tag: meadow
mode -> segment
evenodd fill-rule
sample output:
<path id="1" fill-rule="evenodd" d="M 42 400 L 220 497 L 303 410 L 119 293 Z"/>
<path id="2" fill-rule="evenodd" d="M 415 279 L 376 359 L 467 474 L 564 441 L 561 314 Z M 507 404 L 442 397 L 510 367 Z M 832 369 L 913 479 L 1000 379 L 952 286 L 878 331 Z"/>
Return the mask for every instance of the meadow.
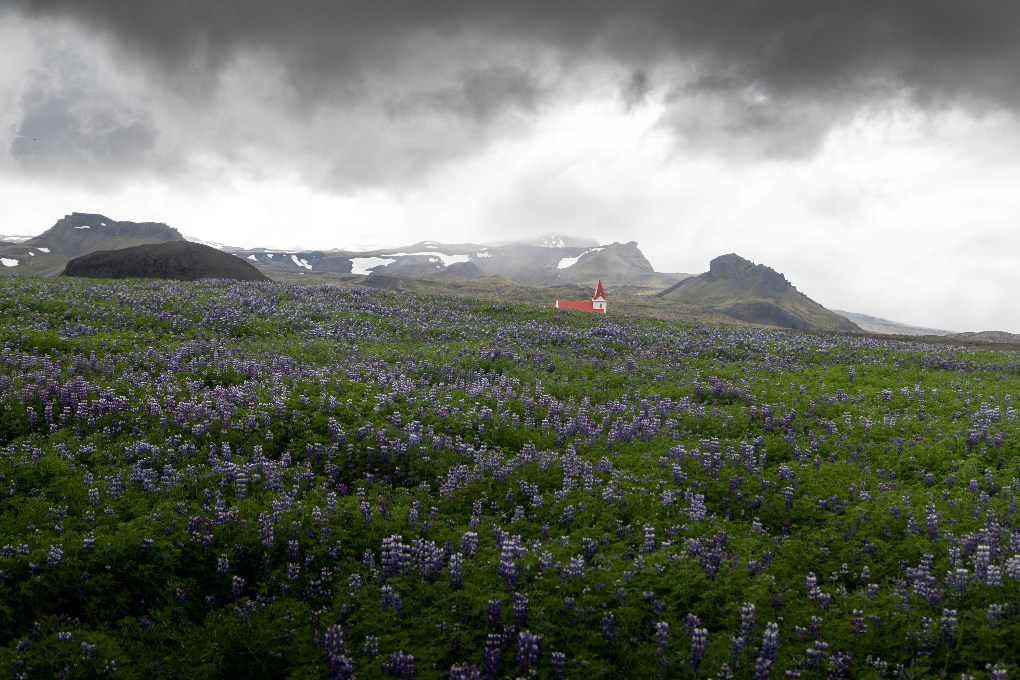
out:
<path id="1" fill-rule="evenodd" d="M 717 328 L 402 293 L 266 283 L 48 280 L 27 278 L 0 280 L 0 666 L 13 677 L 571 678 L 1006 677 L 1017 670 L 1020 638 L 1020 445 L 1015 399 L 1020 399 L 1020 353 L 843 335 Z"/>

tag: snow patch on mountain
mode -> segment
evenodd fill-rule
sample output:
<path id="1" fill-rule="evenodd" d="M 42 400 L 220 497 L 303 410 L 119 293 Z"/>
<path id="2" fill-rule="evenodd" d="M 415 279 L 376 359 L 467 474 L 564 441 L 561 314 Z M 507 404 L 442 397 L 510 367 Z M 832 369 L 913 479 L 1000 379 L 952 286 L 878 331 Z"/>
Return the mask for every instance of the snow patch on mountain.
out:
<path id="1" fill-rule="evenodd" d="M 592 248 L 579 255 L 576 257 L 572 257 L 562 258 L 557 265 L 557 269 L 565 269 L 570 267 L 577 263 L 582 258 L 586 255 L 603 250 L 605 248 L 599 247 L 597 248 Z"/>
<path id="2" fill-rule="evenodd" d="M 19 260 L 12 258 L 0 258 L 0 264 L 6 267 L 15 267 L 19 265 Z"/>
<path id="3" fill-rule="evenodd" d="M 310 270 L 312 269 L 312 267 L 305 258 L 298 258 L 296 254 L 291 254 L 290 257 L 294 264 L 300 267 Z"/>
<path id="4" fill-rule="evenodd" d="M 389 254 L 388 257 L 424 256 L 432 258 L 439 258 L 442 262 L 444 267 L 456 263 L 460 263 L 467 262 L 471 259 L 469 255 L 448 255 L 441 252 L 420 252 L 408 253 L 402 252 Z M 434 246 L 426 246 L 429 247 L 436 247 Z"/>
<path id="5" fill-rule="evenodd" d="M 383 266 L 391 264 L 397 260 L 386 257 L 361 257 L 359 258 L 351 258 L 352 266 L 352 274 L 368 275 L 371 270 L 379 266 Z"/>

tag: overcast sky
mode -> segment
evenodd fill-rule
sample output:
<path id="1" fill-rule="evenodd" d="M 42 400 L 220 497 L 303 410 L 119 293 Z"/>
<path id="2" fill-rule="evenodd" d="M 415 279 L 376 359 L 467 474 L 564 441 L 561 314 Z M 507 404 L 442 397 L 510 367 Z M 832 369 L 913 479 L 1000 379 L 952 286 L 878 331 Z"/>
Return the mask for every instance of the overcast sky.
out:
<path id="1" fill-rule="evenodd" d="M 241 246 L 298 247 L 402 246 L 421 240 L 485 242 L 550 233 L 588 235 L 602 242 L 636 240 L 657 270 L 700 273 L 716 255 L 733 252 L 781 271 L 803 292 L 827 306 L 935 328 L 1020 331 L 1020 266 L 1020 4 L 1014 0 L 498 0 L 222 0 L 189 3 L 128 0 L 0 0 L 0 233 L 37 234 L 71 211 L 102 213 L 116 220 L 164 221 L 189 236 Z"/>

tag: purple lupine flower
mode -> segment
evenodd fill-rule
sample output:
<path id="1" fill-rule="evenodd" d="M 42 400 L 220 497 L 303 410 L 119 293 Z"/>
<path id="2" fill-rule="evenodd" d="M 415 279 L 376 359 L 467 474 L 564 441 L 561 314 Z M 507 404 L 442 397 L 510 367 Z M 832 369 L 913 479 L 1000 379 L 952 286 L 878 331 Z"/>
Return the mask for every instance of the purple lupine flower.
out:
<path id="1" fill-rule="evenodd" d="M 520 630 L 527 626 L 529 610 L 529 601 L 526 594 L 514 593 L 511 599 L 512 605 L 512 624 L 515 629 Z"/>
<path id="2" fill-rule="evenodd" d="M 828 650 L 829 646 L 826 642 L 819 640 L 815 640 L 806 652 L 807 660 L 807 667 L 813 669 L 820 668 L 824 659 L 828 656 Z"/>
<path id="3" fill-rule="evenodd" d="M 985 669 L 989 671 L 990 680 L 1007 680 L 1008 676 L 1007 669 L 999 663 L 993 664 L 987 664 Z"/>
<path id="4" fill-rule="evenodd" d="M 669 664 L 667 653 L 669 638 L 669 624 L 664 621 L 659 621 L 654 624 L 654 633 L 655 657 L 658 665 L 664 673 Z"/>
<path id="5" fill-rule="evenodd" d="M 862 610 L 854 609 L 850 620 L 852 628 L 851 632 L 857 640 L 867 633 L 867 627 L 865 623 Z"/>
<path id="6" fill-rule="evenodd" d="M 234 600 L 239 598 L 245 586 L 245 579 L 244 579 L 234 574 L 231 581 L 231 595 Z"/>
<path id="7" fill-rule="evenodd" d="M 482 672 L 484 677 L 488 680 L 493 680 L 496 676 L 498 669 L 501 651 L 502 637 L 501 633 L 489 633 L 487 636 L 483 656 Z"/>
<path id="8" fill-rule="evenodd" d="M 50 546 L 46 563 L 47 567 L 56 568 L 61 566 L 63 558 L 63 553 L 62 546 L 57 545 Z"/>
<path id="9" fill-rule="evenodd" d="M 641 552 L 648 553 L 653 552 L 656 548 L 656 536 L 654 527 L 645 524 L 642 531 L 643 536 L 641 548 L 640 547 Z"/>
<path id="10" fill-rule="evenodd" d="M 562 574 L 565 579 L 576 578 L 583 578 L 585 573 L 585 562 L 583 556 L 574 556 L 569 559 L 567 565 L 563 569 Z"/>
<path id="11" fill-rule="evenodd" d="M 565 653 L 558 651 L 553 651 L 550 653 L 551 675 L 553 679 L 560 679 L 564 677 L 566 672 L 566 664 L 567 658 Z"/>
<path id="12" fill-rule="evenodd" d="M 384 675 L 392 676 L 398 680 L 409 680 L 414 677 L 415 673 L 414 659 L 413 655 L 407 654 L 402 651 L 398 651 L 391 654 L 388 661 L 382 664 L 382 670 Z"/>
<path id="13" fill-rule="evenodd" d="M 456 591 L 462 589 L 464 584 L 463 579 L 463 574 L 464 556 L 460 553 L 455 553 L 450 556 L 448 564 L 451 590 Z"/>
<path id="14" fill-rule="evenodd" d="M 926 506 L 925 513 L 925 519 L 928 538 L 933 541 L 938 540 L 939 536 L 939 530 L 938 515 L 934 504 L 930 503 Z"/>
<path id="15" fill-rule="evenodd" d="M 740 614 L 740 636 L 749 642 L 753 640 L 755 634 L 756 622 L 756 608 L 754 604 L 750 602 L 745 602 L 741 605 Z"/>
<path id="16" fill-rule="evenodd" d="M 95 537 L 94 532 L 90 531 L 83 536 L 83 544 L 81 554 L 83 558 L 94 550 L 95 544 Z"/>
<path id="17" fill-rule="evenodd" d="M 361 574 L 355 572 L 350 574 L 348 577 L 347 584 L 349 597 L 354 598 L 359 595 L 363 586 L 363 580 Z"/>
<path id="18" fill-rule="evenodd" d="M 402 605 L 401 598 L 393 589 L 390 585 L 383 585 L 380 590 L 380 606 L 382 611 L 390 609 L 395 613 L 399 613 Z"/>
<path id="19" fill-rule="evenodd" d="M 742 666 L 743 662 L 743 658 L 747 648 L 747 641 L 745 637 L 741 635 L 742 636 L 731 636 L 729 646 L 731 658 L 734 662 L 734 666 L 739 670 Z"/>
<path id="20" fill-rule="evenodd" d="M 942 615 L 940 621 L 940 636 L 943 642 L 948 645 L 952 645 L 955 641 L 958 623 L 957 611 L 950 609 L 943 609 Z"/>
<path id="21" fill-rule="evenodd" d="M 515 545 L 513 539 L 509 539 L 504 541 L 501 548 L 498 569 L 498 576 L 503 579 L 508 589 L 512 589 L 516 584 L 518 577 L 516 566 L 516 558 L 519 552 L 519 545 Z"/>
<path id="22" fill-rule="evenodd" d="M 501 630 L 503 626 L 502 613 L 502 601 L 497 599 L 493 599 L 487 601 L 487 608 L 488 626 L 490 630 L 495 631 Z"/>
<path id="23" fill-rule="evenodd" d="M 603 638 L 609 642 L 613 642 L 618 638 L 619 634 L 616 628 L 616 620 L 614 614 L 611 612 L 607 611 L 603 613 L 601 621 L 602 623 Z"/>
<path id="24" fill-rule="evenodd" d="M 763 633 L 759 657 L 773 661 L 777 658 L 779 646 L 779 627 L 777 623 L 773 622 L 768 622 Z"/>
<path id="25" fill-rule="evenodd" d="M 328 670 L 327 677 L 331 680 L 348 680 L 353 678 L 353 663 L 350 658 L 346 656 L 343 631 L 341 625 L 332 625 L 326 629 L 322 646 L 322 651 L 326 661 Z"/>
<path id="26" fill-rule="evenodd" d="M 481 680 L 481 673 L 477 666 L 462 663 L 451 666 L 449 674 L 449 680 Z"/>
<path id="27" fill-rule="evenodd" d="M 461 539 L 460 551 L 469 559 L 473 559 L 476 555 L 478 543 L 478 533 L 471 531 L 465 532 Z"/>
<path id="28" fill-rule="evenodd" d="M 518 633 L 518 653 L 519 671 L 520 675 L 526 675 L 530 668 L 538 664 L 541 637 L 525 630 Z"/>
<path id="29" fill-rule="evenodd" d="M 697 675 L 704 659 L 707 648 L 708 638 L 708 632 L 706 628 L 699 627 L 694 629 L 691 636 L 690 661 L 692 669 Z"/>
<path id="30" fill-rule="evenodd" d="M 443 550 L 437 546 L 434 541 L 416 538 L 412 542 L 410 550 L 410 561 L 413 571 L 427 581 L 433 580 L 442 569 L 444 554 Z"/>

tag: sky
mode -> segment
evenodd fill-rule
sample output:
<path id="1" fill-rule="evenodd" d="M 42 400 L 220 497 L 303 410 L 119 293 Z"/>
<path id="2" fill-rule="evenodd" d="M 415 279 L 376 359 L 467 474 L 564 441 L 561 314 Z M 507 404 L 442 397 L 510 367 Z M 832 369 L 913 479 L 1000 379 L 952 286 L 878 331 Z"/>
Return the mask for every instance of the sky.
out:
<path id="1" fill-rule="evenodd" d="M 603 243 L 636 240 L 657 271 L 700 273 L 719 254 L 733 252 L 782 272 L 801 291 L 826 306 L 933 328 L 1019 332 L 1020 243 L 1020 6 L 1015 0 L 513 0 L 217 0 L 213 2 L 139 2 L 135 0 L 0 0 L 0 234 L 35 234 L 72 211 L 101 213 L 117 220 L 166 222 L 190 237 L 244 247 L 303 248 L 399 247 L 423 240 L 486 243 L 553 233 L 591 237 Z"/>

